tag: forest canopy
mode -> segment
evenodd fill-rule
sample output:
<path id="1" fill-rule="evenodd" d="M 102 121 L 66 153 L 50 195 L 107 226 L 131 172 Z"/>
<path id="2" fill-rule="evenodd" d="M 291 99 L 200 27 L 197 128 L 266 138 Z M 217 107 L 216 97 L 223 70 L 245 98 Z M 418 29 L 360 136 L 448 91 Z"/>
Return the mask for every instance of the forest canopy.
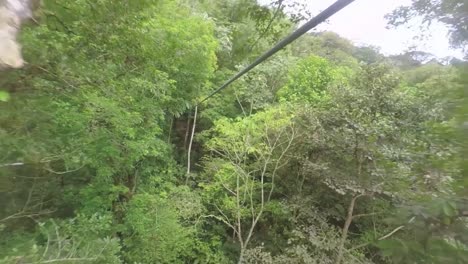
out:
<path id="1" fill-rule="evenodd" d="M 7 37 L 22 65 L 11 64 L 0 72 L 0 263 L 384 263 L 468 263 L 468 65 L 461 59 L 441 59 L 421 51 L 410 51 L 399 55 L 385 56 L 372 46 L 358 46 L 333 32 L 308 33 L 207 101 L 199 102 L 235 73 L 291 32 L 309 16 L 299 1 L 270 1 L 271 5 L 260 5 L 254 0 L 190 0 L 74 1 L 36 0 L 29 20 L 23 21 L 21 30 Z M 388 16 L 390 23 L 397 26 L 418 15 L 428 22 L 439 21 L 450 26 L 452 46 L 464 49 L 467 43 L 466 26 L 458 20 L 468 7 L 464 1 L 431 1 L 413 0 L 412 5 L 398 9 Z"/>

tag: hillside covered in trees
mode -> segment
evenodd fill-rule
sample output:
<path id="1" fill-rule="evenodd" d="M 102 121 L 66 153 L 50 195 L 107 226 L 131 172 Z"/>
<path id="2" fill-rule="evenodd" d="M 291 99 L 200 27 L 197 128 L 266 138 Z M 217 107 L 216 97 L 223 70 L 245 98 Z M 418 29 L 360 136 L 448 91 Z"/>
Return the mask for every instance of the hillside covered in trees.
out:
<path id="1" fill-rule="evenodd" d="M 25 65 L 20 69 L 2 69 L 0 73 L 0 263 L 257 263 L 261 264 L 358 263 L 468 263 L 468 69 L 465 61 L 453 58 L 439 59 L 427 53 L 415 51 L 393 56 L 384 56 L 374 47 L 358 46 L 332 32 L 312 32 L 303 36 L 221 92 L 200 104 L 195 119 L 194 106 L 234 74 L 310 18 L 300 1 L 278 0 L 265 7 L 254 0 L 191 0 L 72 1 L 38 0 L 30 18 L 17 35 Z M 414 16 L 424 17 L 425 24 L 436 20 L 449 25 L 452 46 L 467 49 L 467 1 L 444 0 L 440 1 L 413 0 L 412 5 L 389 13 L 389 23 L 398 26 Z"/>

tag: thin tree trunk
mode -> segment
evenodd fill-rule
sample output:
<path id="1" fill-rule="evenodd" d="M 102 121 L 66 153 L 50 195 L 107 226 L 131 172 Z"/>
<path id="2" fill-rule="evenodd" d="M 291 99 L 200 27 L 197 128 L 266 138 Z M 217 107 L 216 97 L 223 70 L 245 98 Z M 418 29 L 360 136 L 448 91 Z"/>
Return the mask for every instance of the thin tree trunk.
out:
<path id="1" fill-rule="evenodd" d="M 346 221 L 343 228 L 342 233 L 340 244 L 338 250 L 338 255 L 335 263 L 337 264 L 341 264 L 343 256 L 343 251 L 345 242 L 346 242 L 348 231 L 353 219 L 353 214 L 355 203 L 357 199 L 358 198 L 364 195 L 365 194 L 360 194 L 354 197 L 353 197 L 348 208 L 348 212 Z"/>
<path id="2" fill-rule="evenodd" d="M 240 252 L 238 264 L 243 264 L 244 262 L 244 257 L 245 251 L 244 247 L 241 247 L 241 251 Z"/>
<path id="3" fill-rule="evenodd" d="M 196 127 L 197 111 L 198 106 L 195 106 L 195 109 L 193 123 L 191 135 L 188 149 L 187 158 L 187 169 L 186 180 L 186 184 L 188 184 L 189 175 L 190 173 L 191 159 L 190 154 L 191 156 L 191 151 L 193 140 L 195 129 Z"/>

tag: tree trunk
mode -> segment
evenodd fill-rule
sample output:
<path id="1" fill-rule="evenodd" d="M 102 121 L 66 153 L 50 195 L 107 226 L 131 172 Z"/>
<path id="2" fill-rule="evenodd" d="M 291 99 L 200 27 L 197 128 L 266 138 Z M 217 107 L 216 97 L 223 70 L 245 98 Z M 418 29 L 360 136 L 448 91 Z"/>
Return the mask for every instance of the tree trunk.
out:
<path id="1" fill-rule="evenodd" d="M 241 246 L 241 251 L 240 251 L 238 264 L 243 264 L 244 262 L 244 260 L 245 248 Z"/>
<path id="2" fill-rule="evenodd" d="M 336 260 L 336 264 L 341 264 L 343 256 L 344 246 L 345 243 L 347 238 L 348 231 L 353 219 L 353 213 L 356 200 L 360 197 L 363 196 L 363 193 L 352 198 L 348 210 L 348 214 L 342 231 L 342 235 L 340 243 L 338 250 L 338 255 Z"/>

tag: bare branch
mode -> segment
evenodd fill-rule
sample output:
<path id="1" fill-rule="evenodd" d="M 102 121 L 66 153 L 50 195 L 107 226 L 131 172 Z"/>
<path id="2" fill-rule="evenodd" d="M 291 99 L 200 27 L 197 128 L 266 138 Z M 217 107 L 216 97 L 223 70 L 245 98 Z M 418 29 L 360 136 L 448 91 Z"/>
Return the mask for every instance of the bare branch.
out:
<path id="1" fill-rule="evenodd" d="M 224 218 L 224 220 L 219 219 L 217 219 L 222 221 L 230 227 L 235 230 L 234 226 L 229 222 L 229 219 L 219 207 L 215 204 L 214 205 L 218 211 Z"/>
<path id="2" fill-rule="evenodd" d="M 258 43 L 266 34 L 270 29 L 273 23 L 279 14 L 282 9 L 283 4 L 283 0 L 279 0 L 281 1 L 278 1 L 278 5 L 273 15 L 264 31 L 261 33 L 254 43 L 250 46 L 249 51 L 252 51 L 253 49 Z"/>
<path id="3" fill-rule="evenodd" d="M 236 92 L 235 93 L 236 99 L 241 109 L 244 116 L 247 116 L 243 106 L 242 103 L 241 103 L 239 98 Z"/>
<path id="4" fill-rule="evenodd" d="M 14 163 L 4 164 L 0 164 L 0 167 L 4 167 L 17 166 L 22 166 L 26 164 L 22 162 L 16 162 Z"/>
<path id="5" fill-rule="evenodd" d="M 59 175 L 61 175 L 69 173 L 75 172 L 83 168 L 85 166 L 83 165 L 78 168 L 72 170 L 62 171 L 55 171 L 53 170 L 49 167 L 44 167 L 44 171 L 45 170 L 52 173 Z"/>
<path id="6" fill-rule="evenodd" d="M 190 174 L 191 156 L 191 152 L 194 135 L 196 127 L 197 115 L 198 110 L 198 106 L 196 104 L 194 114 L 193 123 L 189 145 L 187 155 L 187 166 L 186 179 L 185 183 L 187 186 L 189 178 Z"/>
<path id="7" fill-rule="evenodd" d="M 385 235 L 378 239 L 378 240 L 382 240 L 387 238 L 394 234 L 405 227 L 404 226 L 403 224 L 402 226 L 400 226 L 396 228 L 386 235 Z M 408 224 L 413 222 L 415 219 L 415 217 L 412 217 L 408 222 Z"/>
<path id="8" fill-rule="evenodd" d="M 236 196 L 236 193 L 233 191 L 223 183 L 222 182 L 222 186 L 230 193 L 235 196 Z"/>
<path id="9" fill-rule="evenodd" d="M 372 213 L 360 214 L 354 215 L 352 216 L 353 220 L 360 217 L 371 216 L 381 214 L 379 213 L 374 213 L 376 212 Z"/>
<path id="10" fill-rule="evenodd" d="M 378 241 L 383 240 L 391 236 L 395 233 L 404 228 L 404 225 L 400 226 L 396 228 L 386 235 L 385 235 L 377 240 L 380 240 Z"/>
<path id="11" fill-rule="evenodd" d="M 356 200 L 360 197 L 367 195 L 365 194 L 359 194 L 355 196 L 352 199 L 348 208 L 348 214 L 342 232 L 342 236 L 340 241 L 340 245 L 339 245 L 337 258 L 335 263 L 337 264 L 341 264 L 343 255 L 343 251 L 345 242 L 347 238 L 349 227 L 351 225 L 353 218 L 353 213 L 355 205 Z"/>
<path id="12" fill-rule="evenodd" d="M 34 262 L 34 263 L 35 264 L 42 263 L 46 264 L 47 263 L 64 262 L 84 261 L 93 261 L 97 259 L 96 257 L 92 258 L 61 258 L 49 260 L 42 261 L 38 262 Z M 33 263 L 26 263 L 29 264 L 33 264 Z"/>

